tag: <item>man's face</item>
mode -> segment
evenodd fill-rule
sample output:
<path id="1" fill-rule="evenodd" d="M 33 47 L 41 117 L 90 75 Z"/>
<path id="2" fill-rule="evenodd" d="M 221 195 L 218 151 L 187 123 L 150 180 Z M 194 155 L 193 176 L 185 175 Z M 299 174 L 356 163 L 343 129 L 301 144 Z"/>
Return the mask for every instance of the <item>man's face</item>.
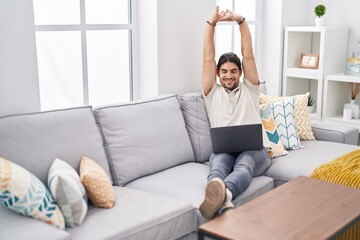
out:
<path id="1" fill-rule="evenodd" d="M 237 66 L 237 65 L 231 62 L 227 62 L 222 65 L 221 66 L 218 72 L 218 74 L 220 81 L 221 85 L 225 88 L 230 90 L 234 90 L 235 88 L 239 86 L 239 80 L 241 75 L 241 71 Z"/>

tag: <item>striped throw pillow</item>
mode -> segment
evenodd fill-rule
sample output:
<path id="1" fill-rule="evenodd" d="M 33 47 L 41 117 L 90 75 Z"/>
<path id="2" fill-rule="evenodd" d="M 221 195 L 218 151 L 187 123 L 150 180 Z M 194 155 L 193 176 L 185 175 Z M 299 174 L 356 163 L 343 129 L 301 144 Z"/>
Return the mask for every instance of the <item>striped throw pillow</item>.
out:
<path id="1" fill-rule="evenodd" d="M 84 220 L 88 210 L 87 197 L 85 189 L 81 182 L 80 178 L 78 174 L 69 164 L 62 160 L 56 158 L 52 164 L 49 171 L 48 180 L 48 186 L 51 192 L 62 212 L 65 219 L 65 223 L 68 227 L 72 227 L 79 226 Z"/>

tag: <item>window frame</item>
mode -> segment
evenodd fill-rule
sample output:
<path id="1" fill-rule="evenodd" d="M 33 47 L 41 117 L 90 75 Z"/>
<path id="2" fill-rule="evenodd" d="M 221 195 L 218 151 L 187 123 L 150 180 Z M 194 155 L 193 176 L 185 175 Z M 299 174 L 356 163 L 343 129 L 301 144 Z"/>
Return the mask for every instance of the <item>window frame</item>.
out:
<path id="1" fill-rule="evenodd" d="M 85 16 L 85 0 L 79 0 L 80 6 L 80 23 L 78 24 L 60 25 L 62 24 L 48 24 L 50 25 L 42 24 L 34 24 L 35 28 L 35 32 L 43 32 L 66 31 L 79 31 L 81 36 L 81 48 L 82 72 L 83 80 L 82 78 L 83 88 L 83 105 L 89 105 L 89 96 L 88 73 L 87 41 L 86 36 L 87 31 L 92 30 L 128 30 L 129 52 L 129 93 L 130 101 L 134 100 L 134 87 L 136 84 L 137 78 L 137 74 L 135 74 L 136 58 L 136 49 L 134 49 L 135 43 L 137 38 L 136 15 L 137 0 L 128 0 L 128 24 L 87 24 Z"/>
<path id="2" fill-rule="evenodd" d="M 251 25 L 255 26 L 254 27 L 255 36 L 252 36 L 254 45 L 253 44 L 253 49 L 256 62 L 258 70 L 261 69 L 261 60 L 260 62 L 262 49 L 260 38 L 261 39 L 262 28 L 262 24 L 260 24 L 262 21 L 263 9 L 261 4 L 259 3 L 263 3 L 263 2 L 259 0 L 255 0 L 255 18 L 254 20 L 246 19 L 247 22 L 250 28 Z M 216 25 L 221 26 L 232 26 L 231 35 L 231 51 L 234 52 L 235 46 L 235 33 L 238 29 L 238 24 L 234 22 L 220 22 Z M 237 0 L 232 0 L 232 11 L 234 11 L 235 7 L 235 1 Z M 238 13 L 240 14 L 244 14 L 245 19 L 246 17 L 245 13 Z M 218 52 L 218 49 L 214 49 L 217 50 L 214 52 Z M 253 0 L 249 0 L 247 1 L 251 1 Z M 218 2 L 217 5 L 219 5 Z"/>

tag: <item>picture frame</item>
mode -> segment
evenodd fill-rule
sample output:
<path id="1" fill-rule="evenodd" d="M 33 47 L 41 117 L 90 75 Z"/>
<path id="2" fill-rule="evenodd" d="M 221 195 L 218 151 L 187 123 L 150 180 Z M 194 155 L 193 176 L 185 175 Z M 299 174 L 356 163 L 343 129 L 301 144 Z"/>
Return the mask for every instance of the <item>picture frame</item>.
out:
<path id="1" fill-rule="evenodd" d="M 301 53 L 299 61 L 299 66 L 300 68 L 304 68 L 317 69 L 318 68 L 319 58 L 319 54 L 311 54 Z"/>

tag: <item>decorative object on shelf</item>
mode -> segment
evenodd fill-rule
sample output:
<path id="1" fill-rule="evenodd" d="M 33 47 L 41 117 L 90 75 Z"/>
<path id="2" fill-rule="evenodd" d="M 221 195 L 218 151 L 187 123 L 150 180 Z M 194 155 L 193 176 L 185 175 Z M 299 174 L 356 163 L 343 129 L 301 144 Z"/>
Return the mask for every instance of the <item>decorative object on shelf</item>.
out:
<path id="1" fill-rule="evenodd" d="M 350 58 L 349 56 L 347 59 L 347 73 L 356 75 L 360 75 L 360 59 L 354 58 Z"/>
<path id="2" fill-rule="evenodd" d="M 360 83 L 356 83 L 352 82 L 353 83 L 349 83 L 350 87 L 351 97 L 351 99 L 355 101 L 356 97 L 360 92 Z"/>
<path id="3" fill-rule="evenodd" d="M 315 112 L 314 111 L 314 107 L 315 107 L 314 105 L 316 101 L 310 94 L 308 98 L 307 108 L 309 113 Z"/>
<path id="4" fill-rule="evenodd" d="M 350 109 L 344 108 L 343 113 L 343 120 L 351 120 L 352 116 L 352 110 Z"/>
<path id="5" fill-rule="evenodd" d="M 352 118 L 357 119 L 360 117 L 360 107 L 359 105 L 355 103 L 355 99 L 358 93 L 359 95 L 360 91 L 360 83 L 351 83 L 353 82 L 349 83 L 350 89 L 351 98 L 351 102 L 344 105 L 344 110 L 347 109 L 351 109 L 351 114 Z"/>
<path id="6" fill-rule="evenodd" d="M 352 57 L 348 57 L 347 60 L 347 65 L 346 63 L 347 69 L 347 73 L 353 75 L 360 76 L 360 52 L 353 52 L 352 55 Z M 360 34 L 359 36 L 357 36 L 356 40 L 360 45 Z"/>
<path id="7" fill-rule="evenodd" d="M 299 61 L 299 67 L 302 68 L 307 68 L 316 69 L 318 68 L 319 58 L 319 54 L 309 54 L 301 53 Z"/>
<path id="8" fill-rule="evenodd" d="M 360 60 L 360 52 L 353 52 L 352 54 L 352 58 L 354 58 Z"/>
<path id="9" fill-rule="evenodd" d="M 324 18 L 321 17 L 325 14 L 326 8 L 324 5 L 317 5 L 314 10 L 316 16 L 315 21 L 316 27 L 322 27 L 323 25 Z"/>

